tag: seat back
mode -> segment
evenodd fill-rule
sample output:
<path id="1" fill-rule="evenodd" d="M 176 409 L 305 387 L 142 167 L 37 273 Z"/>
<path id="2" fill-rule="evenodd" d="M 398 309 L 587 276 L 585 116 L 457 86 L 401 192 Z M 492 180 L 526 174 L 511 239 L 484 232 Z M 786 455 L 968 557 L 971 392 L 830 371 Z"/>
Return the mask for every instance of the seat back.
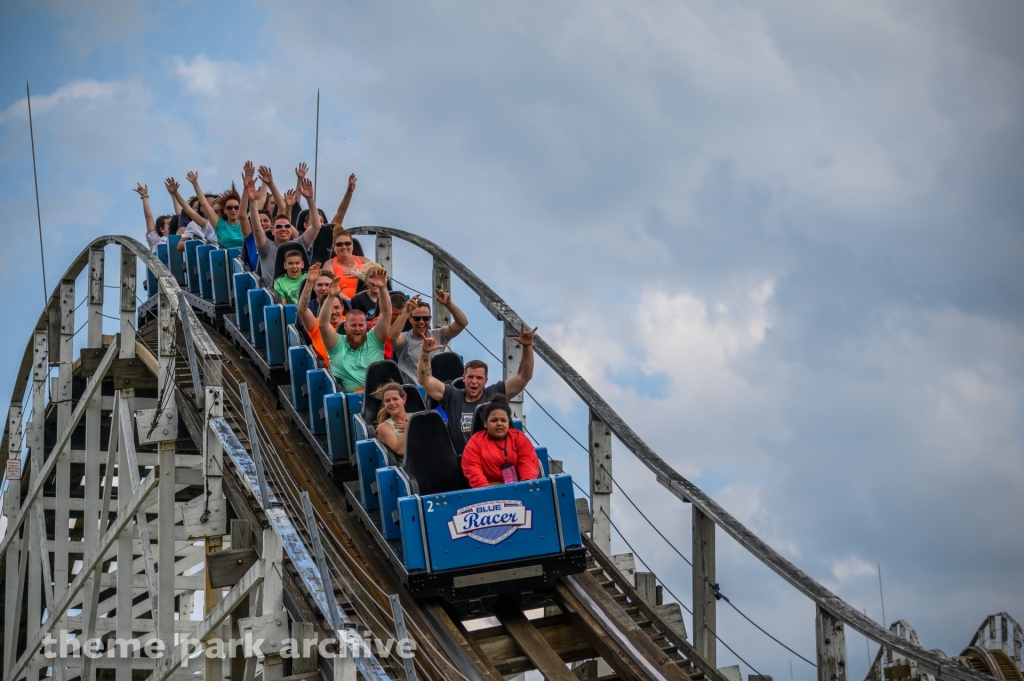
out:
<path id="1" fill-rule="evenodd" d="M 434 411 L 424 411 L 412 415 L 407 426 L 406 437 L 406 452 L 403 469 L 410 479 L 413 493 L 423 495 L 442 493 L 470 488 L 468 482 L 463 474 L 460 461 L 451 442 L 446 425 L 439 414 Z"/>
<path id="2" fill-rule="evenodd" d="M 392 360 L 382 360 L 373 363 L 367 368 L 364 387 L 364 399 L 363 408 L 361 413 L 364 420 L 367 424 L 375 426 L 378 412 L 381 406 L 381 400 L 373 395 L 379 387 L 390 381 L 401 384 L 403 379 L 398 365 Z"/>
<path id="3" fill-rule="evenodd" d="M 464 370 L 464 366 L 461 357 L 456 353 L 448 351 L 435 354 L 431 356 L 431 370 L 434 377 L 444 383 L 452 383 L 454 380 L 462 377 Z"/>
<path id="4" fill-rule="evenodd" d="M 411 414 L 427 410 L 422 396 L 416 386 L 411 384 L 404 384 L 403 388 L 406 394 L 406 412 Z"/>

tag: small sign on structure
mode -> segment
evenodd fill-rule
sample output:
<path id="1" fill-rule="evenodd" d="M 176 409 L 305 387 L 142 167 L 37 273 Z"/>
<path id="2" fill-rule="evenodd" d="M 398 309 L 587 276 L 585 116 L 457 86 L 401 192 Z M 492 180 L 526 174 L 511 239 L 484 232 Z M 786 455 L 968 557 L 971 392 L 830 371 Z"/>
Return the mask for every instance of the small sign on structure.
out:
<path id="1" fill-rule="evenodd" d="M 17 480 L 21 480 L 21 463 L 19 458 L 10 458 L 7 460 L 6 471 L 6 476 L 9 481 Z"/>

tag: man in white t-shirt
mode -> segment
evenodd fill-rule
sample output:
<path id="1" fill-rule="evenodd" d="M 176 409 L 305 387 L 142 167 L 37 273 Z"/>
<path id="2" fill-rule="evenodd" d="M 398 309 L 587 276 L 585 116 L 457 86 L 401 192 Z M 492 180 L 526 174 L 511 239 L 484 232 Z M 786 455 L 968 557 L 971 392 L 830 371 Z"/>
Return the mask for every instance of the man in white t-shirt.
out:
<path id="1" fill-rule="evenodd" d="M 431 310 L 429 305 L 416 296 L 408 301 L 401 315 L 391 325 L 390 338 L 394 354 L 394 358 L 407 382 L 414 384 L 418 383 L 417 376 L 417 367 L 423 339 L 428 336 L 432 336 L 438 347 L 434 352 L 442 352 L 453 338 L 468 326 L 468 320 L 462 311 L 452 302 L 450 294 L 437 288 L 435 292 L 435 300 L 446 307 L 451 313 L 453 322 L 444 328 L 431 329 Z M 407 320 L 411 321 L 412 330 L 402 331 Z"/>

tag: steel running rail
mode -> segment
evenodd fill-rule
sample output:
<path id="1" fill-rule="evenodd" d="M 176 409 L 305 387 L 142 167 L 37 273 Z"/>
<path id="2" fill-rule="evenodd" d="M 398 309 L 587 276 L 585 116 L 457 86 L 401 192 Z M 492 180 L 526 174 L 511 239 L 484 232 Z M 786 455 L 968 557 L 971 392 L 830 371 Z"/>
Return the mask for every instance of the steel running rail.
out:
<path id="1" fill-rule="evenodd" d="M 962 681 L 992 681 L 992 677 L 982 674 L 895 635 L 850 605 L 805 573 L 762 540 L 695 485 L 672 468 L 652 449 L 635 432 L 574 368 L 540 336 L 534 338 L 535 352 L 570 386 L 583 401 L 636 457 L 656 475 L 657 481 L 680 499 L 693 504 L 754 556 L 822 608 L 868 638 L 917 662 L 922 670 L 940 678 Z M 377 226 L 364 226 L 349 229 L 352 234 L 394 237 L 415 245 L 443 263 L 479 296 L 481 304 L 499 320 L 516 329 L 525 321 L 478 276 L 448 252 L 430 240 L 403 230 Z"/>

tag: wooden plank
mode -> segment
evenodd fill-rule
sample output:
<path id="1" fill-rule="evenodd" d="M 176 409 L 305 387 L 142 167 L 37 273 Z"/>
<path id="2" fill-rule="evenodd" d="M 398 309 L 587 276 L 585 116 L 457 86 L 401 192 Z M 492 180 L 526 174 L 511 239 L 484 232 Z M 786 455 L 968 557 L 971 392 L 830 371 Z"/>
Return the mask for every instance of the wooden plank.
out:
<path id="1" fill-rule="evenodd" d="M 611 527 L 610 523 L 612 482 L 612 450 L 611 431 L 592 409 L 589 413 L 589 466 L 592 521 L 592 537 L 597 548 L 607 555 L 611 554 Z"/>
<path id="2" fill-rule="evenodd" d="M 560 614 L 530 621 L 563 662 L 575 662 L 594 658 L 597 654 L 586 638 L 564 614 Z M 469 632 L 469 636 L 475 639 L 483 653 L 492 661 L 503 676 L 508 676 L 525 672 L 535 668 L 517 643 L 501 625 Z"/>
<path id="3" fill-rule="evenodd" d="M 306 650 L 304 642 L 317 639 L 314 624 L 306 622 L 292 622 L 292 637 L 298 642 L 300 657 L 292 658 L 292 676 L 286 677 L 282 681 L 316 673 L 318 664 L 317 649 L 313 647 L 308 657 L 302 657 Z"/>
<path id="4" fill-rule="evenodd" d="M 694 631 L 694 647 L 698 654 L 712 666 L 717 667 L 717 640 L 714 633 L 717 629 L 716 604 L 716 594 L 713 587 L 716 583 L 715 544 L 715 522 L 694 505 L 692 511 L 693 524 L 692 539 L 692 580 Z"/>
<path id="5" fill-rule="evenodd" d="M 502 598 L 495 609 L 499 620 L 524 653 L 545 678 L 557 681 L 578 681 L 574 675 L 568 670 L 561 658 L 536 628 L 510 600 Z"/>
<path id="6" fill-rule="evenodd" d="M 206 570 L 208 571 L 210 586 L 214 588 L 232 587 L 238 581 L 259 558 L 254 548 L 246 548 L 215 552 L 206 554 Z"/>
<path id="7" fill-rule="evenodd" d="M 656 606 L 657 595 L 656 578 L 653 572 L 634 572 L 636 593 L 642 601 L 649 606 Z"/>
<path id="8" fill-rule="evenodd" d="M 846 681 L 847 677 L 846 668 L 846 653 L 845 632 L 843 622 L 819 606 L 816 615 L 817 681 Z"/>

